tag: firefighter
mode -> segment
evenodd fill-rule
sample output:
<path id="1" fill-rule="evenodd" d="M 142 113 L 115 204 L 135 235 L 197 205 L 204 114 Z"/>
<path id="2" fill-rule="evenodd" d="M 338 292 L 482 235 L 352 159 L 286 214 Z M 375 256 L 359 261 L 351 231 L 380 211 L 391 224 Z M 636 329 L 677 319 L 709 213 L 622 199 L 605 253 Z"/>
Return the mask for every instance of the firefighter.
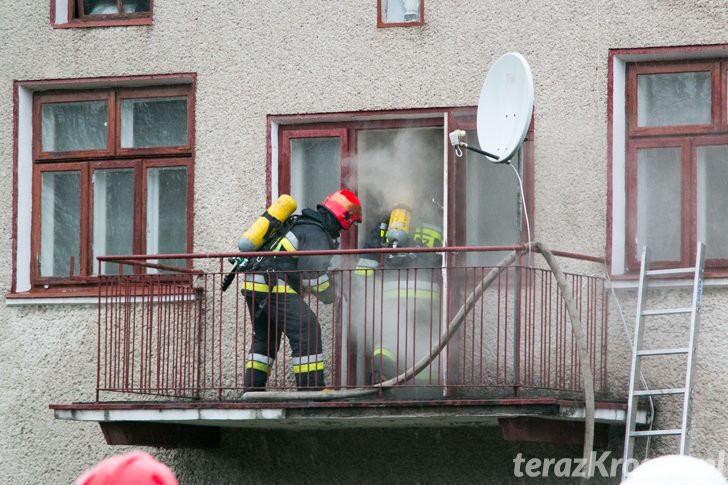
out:
<path id="1" fill-rule="evenodd" d="M 349 190 L 338 190 L 327 197 L 316 209 L 303 209 L 302 214 L 289 226 L 284 225 L 281 235 L 264 244 L 259 250 L 266 251 L 279 251 L 287 254 L 270 258 L 258 257 L 243 278 L 242 289 L 253 323 L 253 342 L 245 364 L 244 386 L 246 390 L 264 390 L 280 344 L 281 336 L 285 332 L 291 346 L 293 371 L 298 389 L 319 390 L 325 388 L 324 373 L 324 360 L 320 326 L 316 315 L 305 302 L 305 295 L 313 293 L 322 303 L 331 303 L 333 299 L 333 287 L 326 272 L 331 256 L 295 256 L 296 251 L 337 249 L 340 232 L 361 221 L 362 208 L 358 196 Z"/>
<path id="2" fill-rule="evenodd" d="M 435 253 L 394 253 L 383 256 L 379 254 L 361 255 L 355 273 L 360 294 L 365 292 L 360 288 L 367 287 L 366 294 L 372 297 L 382 295 L 382 310 L 371 309 L 374 327 L 370 332 L 374 345 L 370 352 L 370 364 L 369 381 L 376 384 L 395 377 L 410 367 L 430 351 L 431 345 L 439 339 L 440 293 L 440 256 Z M 397 204 L 390 214 L 388 221 L 383 221 L 370 232 L 365 243 L 365 248 L 398 247 L 441 247 L 443 243 L 441 230 L 435 225 L 422 222 L 411 224 L 412 214 L 408 207 Z M 434 362 L 430 369 L 426 369 L 415 379 L 419 384 L 439 384 L 438 364 Z"/>

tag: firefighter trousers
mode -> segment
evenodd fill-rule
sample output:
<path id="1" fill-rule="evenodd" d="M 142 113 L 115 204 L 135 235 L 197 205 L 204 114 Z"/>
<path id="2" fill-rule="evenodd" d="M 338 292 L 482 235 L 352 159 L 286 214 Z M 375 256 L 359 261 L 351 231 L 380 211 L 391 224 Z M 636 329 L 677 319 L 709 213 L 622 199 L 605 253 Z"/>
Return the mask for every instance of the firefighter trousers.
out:
<path id="1" fill-rule="evenodd" d="M 246 358 L 244 383 L 246 390 L 264 390 L 284 333 L 288 339 L 291 349 L 293 370 L 298 390 L 320 390 L 325 387 L 324 376 L 324 359 L 320 327 L 316 314 L 311 311 L 301 295 L 290 291 L 281 293 L 271 292 L 243 291 L 253 324 L 253 340 L 250 351 Z"/>

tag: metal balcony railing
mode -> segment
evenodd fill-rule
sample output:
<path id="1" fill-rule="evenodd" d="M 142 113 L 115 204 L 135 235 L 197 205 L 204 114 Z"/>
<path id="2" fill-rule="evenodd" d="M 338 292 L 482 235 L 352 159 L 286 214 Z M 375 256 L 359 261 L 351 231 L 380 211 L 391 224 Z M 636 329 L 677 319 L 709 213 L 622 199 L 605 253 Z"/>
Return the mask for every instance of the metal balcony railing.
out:
<path id="1" fill-rule="evenodd" d="M 285 331 L 315 332 L 317 320 L 320 325 L 320 348 L 309 348 L 307 354 L 324 354 L 326 389 L 365 388 L 379 383 L 377 370 L 382 368 L 381 359 L 388 357 L 396 375 L 403 373 L 434 350 L 459 311 L 461 324 L 421 373 L 390 390 L 378 390 L 381 399 L 434 399 L 491 398 L 521 396 L 579 396 L 582 391 L 579 355 L 565 303 L 551 271 L 540 266 L 537 255 L 526 253 L 521 245 L 495 247 L 365 251 L 376 253 L 383 263 L 389 258 L 405 259 L 404 265 L 364 272 L 355 270 L 359 250 L 309 252 L 305 254 L 336 255 L 337 269 L 327 271 L 336 294 L 333 303 L 325 304 L 309 293 L 295 293 L 295 304 L 310 308 L 312 313 L 297 322 L 272 317 L 267 320 L 272 336 Z M 244 389 L 245 362 L 252 343 L 252 321 L 241 286 L 244 275 L 239 273 L 228 291 L 220 291 L 230 266 L 225 259 L 233 254 L 178 254 L 98 258 L 108 274 L 99 277 L 97 401 L 119 394 L 214 400 L 241 399 Z M 597 393 L 607 390 L 607 297 L 603 277 L 567 271 L 566 275 L 586 337 L 589 359 Z M 267 390 L 297 390 L 293 374 L 294 361 L 288 340 L 284 336 L 269 375 Z M 562 261 L 595 274 L 603 274 L 598 259 L 560 252 Z M 512 250 L 519 251 L 514 264 L 497 268 L 491 261 Z M 277 278 L 294 280 L 298 273 L 277 273 Z M 422 253 L 429 253 L 429 265 L 417 265 Z M 481 282 L 490 273 L 493 282 L 481 292 Z M 185 261 L 186 267 L 172 267 L 167 261 Z M 264 304 L 277 304 L 273 294 Z M 255 253 L 269 258 L 274 253 Z"/>

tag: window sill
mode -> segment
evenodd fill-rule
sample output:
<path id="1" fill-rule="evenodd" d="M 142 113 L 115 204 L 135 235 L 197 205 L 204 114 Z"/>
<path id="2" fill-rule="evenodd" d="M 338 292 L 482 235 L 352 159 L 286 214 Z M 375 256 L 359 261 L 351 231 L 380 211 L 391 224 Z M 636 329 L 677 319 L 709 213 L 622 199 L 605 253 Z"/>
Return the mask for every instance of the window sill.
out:
<path id="1" fill-rule="evenodd" d="M 637 289 L 639 285 L 639 273 L 632 275 L 611 276 L 607 283 L 608 286 L 616 290 L 628 290 Z M 693 278 L 664 278 L 658 279 L 652 278 L 650 281 L 650 288 L 687 288 L 693 286 Z M 724 273 L 715 273 L 705 272 L 703 282 L 704 287 L 716 287 L 714 288 L 728 287 L 728 276 Z"/>
<path id="2" fill-rule="evenodd" d="M 33 305 L 74 304 L 92 305 L 98 303 L 98 294 L 99 290 L 97 286 L 90 287 L 46 288 L 35 288 L 26 292 L 5 294 L 6 306 Z"/>
<path id="3" fill-rule="evenodd" d="M 125 18 L 90 20 L 82 20 L 78 19 L 72 20 L 66 23 L 58 24 L 53 24 L 53 28 L 67 29 L 78 28 L 91 28 L 104 27 L 127 26 L 139 26 L 152 25 L 153 21 L 152 17 L 144 17 L 142 18 Z"/>
<path id="4" fill-rule="evenodd" d="M 5 294 L 6 306 L 74 304 L 75 305 L 90 305 L 105 304 L 109 302 L 116 303 L 126 302 L 130 300 L 145 299 L 157 297 L 168 298 L 172 297 L 193 300 L 197 299 L 197 292 L 190 283 L 187 289 L 182 293 L 170 295 L 168 290 L 163 286 L 142 286 L 128 285 L 123 293 L 119 294 L 119 287 L 111 286 L 101 289 L 101 295 L 99 295 L 100 288 L 96 286 L 59 288 L 34 288 L 27 292 Z"/>
<path id="5" fill-rule="evenodd" d="M 46 297 L 34 296 L 30 297 L 20 294 L 8 294 L 6 297 L 6 306 L 22 306 L 55 305 L 95 305 L 99 302 L 98 297 L 73 297 L 69 296 L 59 297 Z"/>
<path id="6" fill-rule="evenodd" d="M 381 22 L 376 26 L 379 28 L 386 28 L 409 27 L 424 27 L 424 21 L 417 21 L 415 22 L 405 22 L 385 23 Z"/>
<path id="7" fill-rule="evenodd" d="M 37 287 L 25 292 L 14 292 L 6 295 L 6 299 L 26 299 L 49 298 L 85 297 L 93 297 L 98 298 L 99 290 L 97 285 L 91 286 L 72 286 L 62 287 L 58 286 L 47 288 Z"/>

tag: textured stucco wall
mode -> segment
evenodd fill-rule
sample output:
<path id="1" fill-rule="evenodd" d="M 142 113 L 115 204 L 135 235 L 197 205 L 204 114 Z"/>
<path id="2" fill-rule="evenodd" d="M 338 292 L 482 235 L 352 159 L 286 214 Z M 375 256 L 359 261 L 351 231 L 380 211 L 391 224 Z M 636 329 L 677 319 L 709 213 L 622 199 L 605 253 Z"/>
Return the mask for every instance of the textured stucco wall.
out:
<path id="1" fill-rule="evenodd" d="M 0 192 L 7 194 L 0 215 L 6 236 L 0 240 L 0 292 L 10 291 L 12 262 L 12 81 L 185 72 L 197 72 L 195 183 L 195 251 L 230 250 L 242 221 L 252 220 L 265 199 L 266 115 L 475 104 L 486 67 L 505 51 L 520 51 L 530 62 L 535 79 L 536 235 L 553 248 L 602 255 L 605 247 L 607 194 L 607 50 L 611 48 L 728 43 L 726 1 L 660 1 L 568 2 L 564 0 L 491 2 L 427 1 L 424 28 L 377 29 L 375 0 L 241 2 L 201 0 L 156 0 L 153 26 L 86 29 L 51 29 L 48 0 L 0 3 L 3 38 L 0 53 Z M 102 457 L 122 450 L 107 448 L 96 425 L 54 421 L 46 405 L 92 399 L 95 373 L 95 308 L 88 306 L 0 307 L 0 471 L 16 483 L 66 483 Z M 218 472 L 228 482 L 262 482 L 272 479 L 265 470 L 281 474 L 279 481 L 297 481 L 295 473 L 305 473 L 309 460 L 317 461 L 309 481 L 365 480 L 367 461 L 378 467 L 375 482 L 408 477 L 421 483 L 486 481 L 514 451 L 501 446 L 492 434 L 481 439 L 467 431 L 397 432 L 393 440 L 403 447 L 396 462 L 416 463 L 422 455 L 437 470 L 431 475 L 419 468 L 391 465 L 378 444 L 393 437 L 392 432 L 321 432 L 319 441 L 299 434 L 267 434 L 264 457 L 255 456 L 255 438 L 227 432 L 224 450 L 216 452 L 164 452 L 187 483 L 218 483 Z M 707 290 L 696 391 L 693 445 L 696 453 L 713 458 L 728 438 L 728 419 L 720 408 L 726 388 L 722 319 L 728 299 L 725 289 Z M 620 322 L 614 309 L 610 324 L 615 388 L 625 387 L 627 353 Z M 622 292 L 626 314 L 634 307 L 633 294 Z M 301 446 L 319 446 L 317 453 L 301 455 Z M 433 435 L 443 455 L 432 453 Z"/>

